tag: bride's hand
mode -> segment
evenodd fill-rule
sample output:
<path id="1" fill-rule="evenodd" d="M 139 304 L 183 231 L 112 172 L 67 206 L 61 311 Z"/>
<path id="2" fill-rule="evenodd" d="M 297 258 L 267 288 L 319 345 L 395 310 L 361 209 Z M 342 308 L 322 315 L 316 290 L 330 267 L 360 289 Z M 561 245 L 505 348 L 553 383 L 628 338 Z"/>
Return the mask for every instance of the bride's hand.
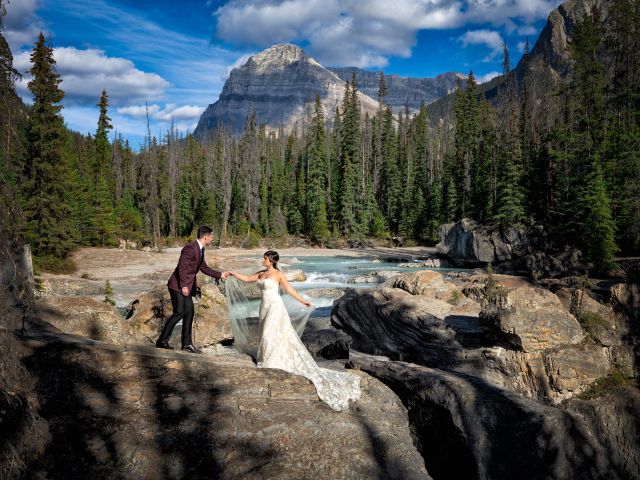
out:
<path id="1" fill-rule="evenodd" d="M 307 307 L 312 307 L 313 305 L 310 301 L 304 300 L 302 303 Z"/>

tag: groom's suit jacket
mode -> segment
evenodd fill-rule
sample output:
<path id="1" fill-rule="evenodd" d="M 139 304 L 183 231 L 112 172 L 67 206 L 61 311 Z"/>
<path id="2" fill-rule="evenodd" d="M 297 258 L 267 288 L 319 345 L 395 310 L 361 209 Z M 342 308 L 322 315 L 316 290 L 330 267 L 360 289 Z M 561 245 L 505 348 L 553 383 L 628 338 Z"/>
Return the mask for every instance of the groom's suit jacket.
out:
<path id="1" fill-rule="evenodd" d="M 191 295 L 194 295 L 197 287 L 196 277 L 199 270 L 206 274 L 217 279 L 221 278 L 222 272 L 216 271 L 209 267 L 201 254 L 201 250 L 197 241 L 194 241 L 183 247 L 178 264 L 167 284 L 170 289 L 180 292 L 183 286 L 189 288 Z"/>

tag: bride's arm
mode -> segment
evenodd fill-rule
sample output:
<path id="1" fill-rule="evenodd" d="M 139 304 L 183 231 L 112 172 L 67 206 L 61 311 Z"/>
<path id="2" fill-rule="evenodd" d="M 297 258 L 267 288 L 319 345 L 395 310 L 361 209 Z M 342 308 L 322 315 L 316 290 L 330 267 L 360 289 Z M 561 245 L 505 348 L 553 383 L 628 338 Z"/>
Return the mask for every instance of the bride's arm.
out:
<path id="1" fill-rule="evenodd" d="M 235 272 L 229 272 L 229 275 L 235 277 L 244 282 L 255 282 L 258 280 L 260 272 L 257 272 L 251 275 L 245 275 Z"/>
<path id="2" fill-rule="evenodd" d="M 280 271 L 280 284 L 287 293 L 300 302 L 306 306 L 311 308 L 312 303 L 303 298 L 289 283 L 284 274 Z"/>

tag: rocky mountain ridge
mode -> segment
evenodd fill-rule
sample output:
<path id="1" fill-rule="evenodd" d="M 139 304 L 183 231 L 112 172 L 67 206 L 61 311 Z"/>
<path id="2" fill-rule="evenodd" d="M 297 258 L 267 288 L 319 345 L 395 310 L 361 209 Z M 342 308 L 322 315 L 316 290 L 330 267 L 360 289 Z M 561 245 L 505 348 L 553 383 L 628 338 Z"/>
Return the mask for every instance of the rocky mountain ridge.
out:
<path id="1" fill-rule="evenodd" d="M 373 115 L 378 109 L 379 73 L 355 68 L 326 68 L 304 52 L 300 47 L 290 44 L 282 44 L 273 46 L 249 58 L 245 64 L 232 70 L 217 101 L 209 105 L 199 120 L 195 133 L 196 137 L 205 138 L 221 126 L 235 134 L 242 133 L 249 112 L 255 112 L 257 124 L 265 124 L 267 128 L 276 130 L 282 128 L 288 132 L 299 130 L 311 114 L 316 95 L 320 96 L 327 120 L 331 122 L 337 107 L 341 105 L 346 81 L 350 81 L 354 73 L 358 84 L 362 114 Z M 385 75 L 388 91 L 387 102 L 397 111 L 406 105 L 413 110 L 417 110 L 422 102 L 427 104 L 454 90 L 458 81 L 467 78 L 460 74 L 449 72 L 433 78 L 407 78 L 396 75 Z"/>

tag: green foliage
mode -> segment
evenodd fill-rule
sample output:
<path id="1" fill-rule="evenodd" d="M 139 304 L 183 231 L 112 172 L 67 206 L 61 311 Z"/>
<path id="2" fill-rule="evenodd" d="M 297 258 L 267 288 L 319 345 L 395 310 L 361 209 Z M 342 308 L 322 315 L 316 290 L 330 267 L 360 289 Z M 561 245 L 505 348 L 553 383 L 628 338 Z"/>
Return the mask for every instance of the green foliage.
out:
<path id="1" fill-rule="evenodd" d="M 0 177 L 18 187 L 27 222 L 24 232 L 39 258 L 64 257 L 77 245 L 110 245 L 118 236 L 129 239 L 189 236 L 201 224 L 211 225 L 223 237 L 241 238 L 250 245 L 261 235 L 303 234 L 322 244 L 332 236 L 387 238 L 395 234 L 422 243 L 436 242 L 440 225 L 465 217 L 505 224 L 534 220 L 544 224 L 552 242 L 580 247 L 598 270 L 610 269 L 619 246 L 623 253 L 640 252 L 640 197 L 636 192 L 640 179 L 640 97 L 639 12 L 637 0 L 612 0 L 606 26 L 595 9 L 576 24 L 570 48 L 571 66 L 570 84 L 556 86 L 550 78 L 542 81 L 530 73 L 527 53 L 523 57 L 524 75 L 516 79 L 505 48 L 504 74 L 491 104 L 483 98 L 471 72 L 467 85 L 456 88 L 453 119 L 440 118 L 423 104 L 418 112 L 393 112 L 386 102 L 388 90 L 382 73 L 379 86 L 380 108 L 374 116 L 362 118 L 356 77 L 345 83 L 344 98 L 329 127 L 319 97 L 303 133 L 267 132 L 250 108 L 243 135 L 237 139 L 222 129 L 210 138 L 180 137 L 173 128 L 159 140 L 148 133 L 142 150 L 135 152 L 120 137 L 109 142 L 108 94 L 101 92 L 96 135 L 85 136 L 65 131 L 60 113 L 62 96 L 51 50 L 41 36 L 34 50 L 34 79 L 29 85 L 35 99 L 24 134 L 5 141 L 7 116 L 0 116 Z M 10 91 L 16 78 L 9 49 L 0 40 L 0 89 Z M 489 279 L 488 295 L 495 302 L 501 294 Z M 17 110 L 10 105 L 2 103 L 2 112 Z"/>
<path id="2" fill-rule="evenodd" d="M 308 154 L 309 170 L 308 192 L 309 224 L 310 235 L 315 241 L 322 242 L 329 238 L 329 229 L 327 215 L 327 170 L 325 122 L 321 101 L 317 95 L 314 110 L 314 115 L 311 125 L 311 136 Z"/>
<path id="3" fill-rule="evenodd" d="M 44 258 L 54 258 L 65 259 L 73 247 L 71 209 L 73 189 L 70 183 L 71 169 L 67 159 L 63 154 L 65 131 L 59 103 L 65 95 L 59 88 L 61 79 L 55 68 L 52 48 L 47 45 L 43 34 L 41 33 L 31 55 L 33 79 L 27 85 L 35 100 L 30 113 L 27 134 L 27 152 L 21 192 L 22 203 L 26 221 L 25 226 L 25 239 L 31 244 L 35 255 Z M 42 263 L 53 264 L 48 259 Z"/>
<path id="4" fill-rule="evenodd" d="M 591 332 L 597 327 L 605 327 L 609 326 L 607 321 L 598 313 L 586 310 L 582 310 L 577 316 L 578 320 L 585 330 Z"/>
<path id="5" fill-rule="evenodd" d="M 109 280 L 106 280 L 104 287 L 104 303 L 107 303 L 111 305 L 115 305 L 114 292 L 114 291 L 111 284 Z"/>
<path id="6" fill-rule="evenodd" d="M 500 306 L 506 298 L 506 291 L 495 279 L 493 273 L 493 269 L 491 263 L 488 263 L 486 268 L 487 272 L 487 277 L 484 289 L 484 293 L 485 299 L 490 305 Z"/>
<path id="7" fill-rule="evenodd" d="M 46 256 L 35 256 L 34 254 L 33 258 L 34 270 L 37 271 L 59 274 L 69 274 L 73 273 L 77 270 L 77 266 L 70 257 L 62 258 L 50 255 Z"/>
<path id="8" fill-rule="evenodd" d="M 142 232 L 143 220 L 141 215 L 135 206 L 133 196 L 127 189 L 119 202 L 116 209 L 117 225 L 116 232 L 118 236 L 126 241 L 133 241 L 138 239 Z"/>
<path id="9" fill-rule="evenodd" d="M 630 386 L 634 384 L 633 380 L 624 372 L 618 369 L 613 369 L 609 374 L 594 381 L 584 392 L 580 393 L 577 397 L 584 400 L 588 400 L 601 397 L 610 394 L 619 388 Z"/>
<path id="10" fill-rule="evenodd" d="M 581 243 L 585 246 L 585 252 L 589 260 L 593 262 L 599 270 L 604 271 L 614 268 L 613 255 L 618 249 L 615 240 L 615 225 L 611 215 L 610 204 L 599 162 L 595 159 L 593 169 L 588 178 L 580 199 L 582 203 L 585 219 L 582 229 Z"/>

